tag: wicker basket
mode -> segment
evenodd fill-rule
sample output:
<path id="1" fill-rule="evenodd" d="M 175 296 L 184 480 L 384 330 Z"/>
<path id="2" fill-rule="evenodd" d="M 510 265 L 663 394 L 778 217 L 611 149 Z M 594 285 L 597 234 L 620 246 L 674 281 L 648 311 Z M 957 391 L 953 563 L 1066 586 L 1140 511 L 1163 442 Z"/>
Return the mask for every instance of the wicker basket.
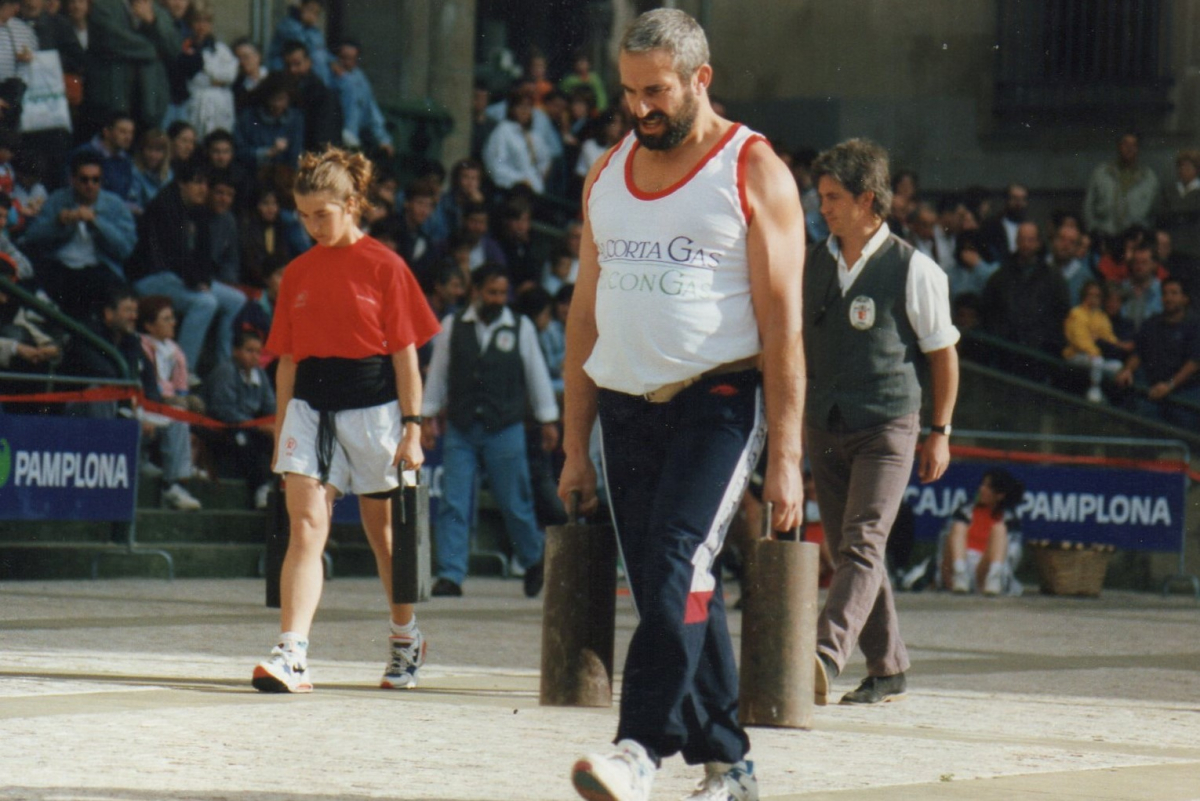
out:
<path id="1" fill-rule="evenodd" d="M 1028 545 L 1033 555 L 1039 578 L 1042 594 L 1097 597 L 1101 592 L 1109 559 L 1114 550 L 1114 546 L 1055 541 L 1029 541 Z"/>

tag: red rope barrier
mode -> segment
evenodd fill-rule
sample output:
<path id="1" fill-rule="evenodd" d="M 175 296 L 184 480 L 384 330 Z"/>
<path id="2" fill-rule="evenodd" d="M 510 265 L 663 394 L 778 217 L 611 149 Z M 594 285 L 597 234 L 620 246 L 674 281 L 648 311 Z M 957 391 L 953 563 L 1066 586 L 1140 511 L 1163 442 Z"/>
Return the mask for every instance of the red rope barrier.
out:
<path id="1" fill-rule="evenodd" d="M 1170 473 L 1185 473 L 1192 481 L 1200 481 L 1200 472 L 1191 469 L 1190 465 L 1182 460 L 1149 460 L 1118 457 L 1109 457 L 1018 451 L 962 445 L 951 445 L 951 454 L 962 458 L 1029 463 L 1046 463 L 1130 469 Z"/>
<path id="2" fill-rule="evenodd" d="M 177 421 L 213 429 L 241 429 L 273 424 L 275 419 L 273 415 L 234 424 L 224 422 L 167 404 L 148 400 L 141 390 L 130 387 L 95 387 L 90 389 L 23 395 L 0 395 L 0 403 L 58 403 L 120 401 L 133 400 L 146 410 Z"/>

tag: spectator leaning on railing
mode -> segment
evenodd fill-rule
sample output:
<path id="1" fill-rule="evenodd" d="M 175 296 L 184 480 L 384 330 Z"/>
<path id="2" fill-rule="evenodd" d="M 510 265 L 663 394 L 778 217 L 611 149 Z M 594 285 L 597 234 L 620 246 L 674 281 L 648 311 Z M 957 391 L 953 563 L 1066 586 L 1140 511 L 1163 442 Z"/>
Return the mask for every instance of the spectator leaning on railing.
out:
<path id="1" fill-rule="evenodd" d="M 1162 293 L 1163 311 L 1146 321 L 1137 334 L 1136 349 L 1115 379 L 1120 386 L 1130 386 L 1137 375 L 1147 386 L 1147 401 L 1139 404 L 1144 413 L 1155 414 L 1166 422 L 1195 431 L 1200 422 L 1200 417 L 1194 412 L 1162 402 L 1169 397 L 1200 403 L 1200 321 L 1200 317 L 1189 308 L 1189 298 L 1181 280 L 1169 277 L 1163 284 Z"/>

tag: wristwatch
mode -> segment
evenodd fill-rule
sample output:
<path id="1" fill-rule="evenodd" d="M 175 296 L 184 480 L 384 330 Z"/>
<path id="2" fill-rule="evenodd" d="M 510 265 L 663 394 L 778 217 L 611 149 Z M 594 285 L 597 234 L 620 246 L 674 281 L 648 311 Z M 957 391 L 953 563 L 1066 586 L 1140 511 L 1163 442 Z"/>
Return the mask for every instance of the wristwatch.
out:
<path id="1" fill-rule="evenodd" d="M 951 435 L 953 427 L 949 424 L 944 425 L 931 425 L 930 429 L 931 433 L 935 433 L 944 435 L 948 437 Z"/>
<path id="2" fill-rule="evenodd" d="M 419 415 L 408 415 L 406 416 L 402 416 L 401 421 L 402 425 L 405 425 L 409 423 L 414 423 L 419 426 L 423 425 L 424 418 Z"/>

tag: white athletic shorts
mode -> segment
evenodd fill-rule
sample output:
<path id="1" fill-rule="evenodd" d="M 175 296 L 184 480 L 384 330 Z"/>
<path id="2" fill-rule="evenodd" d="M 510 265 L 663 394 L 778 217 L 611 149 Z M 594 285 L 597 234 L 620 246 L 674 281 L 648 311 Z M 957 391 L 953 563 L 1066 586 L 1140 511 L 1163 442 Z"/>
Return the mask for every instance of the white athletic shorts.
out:
<path id="1" fill-rule="evenodd" d="M 378 406 L 336 412 L 334 418 L 336 434 L 328 481 L 340 494 L 351 492 L 360 495 L 390 491 L 400 485 L 396 469 L 392 465 L 401 437 L 399 402 L 393 401 Z M 282 474 L 290 473 L 319 479 L 317 448 L 318 413 L 305 401 L 293 399 L 288 404 L 278 443 L 275 472 Z"/>

